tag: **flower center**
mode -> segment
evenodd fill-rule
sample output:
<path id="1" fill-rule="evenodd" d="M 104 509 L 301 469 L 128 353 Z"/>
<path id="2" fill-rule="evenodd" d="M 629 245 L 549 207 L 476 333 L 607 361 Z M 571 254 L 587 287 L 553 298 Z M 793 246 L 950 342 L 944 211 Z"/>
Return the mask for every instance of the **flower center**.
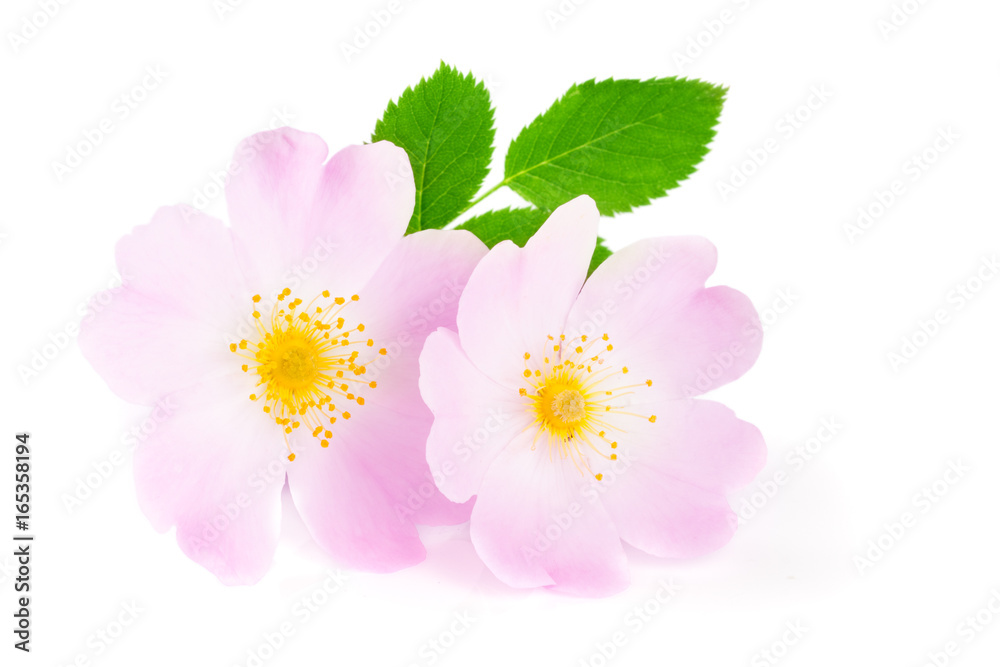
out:
<path id="1" fill-rule="evenodd" d="M 576 389 L 564 389 L 554 396 L 550 407 L 554 422 L 560 422 L 565 426 L 570 426 L 582 420 L 586 413 L 585 408 L 585 400 L 581 392 Z"/>
<path id="2" fill-rule="evenodd" d="M 365 388 L 376 389 L 376 382 L 363 379 L 371 360 L 359 361 L 361 351 L 374 346 L 374 339 L 359 336 L 366 330 L 362 322 L 350 327 L 341 313 L 348 305 L 359 300 L 357 294 L 349 298 L 333 297 L 325 290 L 306 305 L 298 298 L 289 299 L 292 290 L 285 288 L 277 296 L 269 321 L 263 321 L 259 311 L 260 295 L 253 296 L 253 317 L 258 336 L 255 343 L 244 339 L 230 345 L 230 351 L 243 358 L 242 371 L 258 375 L 257 386 L 262 390 L 249 395 L 250 400 L 263 403 L 262 408 L 282 430 L 289 450 L 289 460 L 295 460 L 286 436 L 305 425 L 324 448 L 329 446 L 330 428 L 339 418 L 350 419 L 352 413 L 336 405 L 345 401 L 363 406 L 366 400 L 359 393 Z M 386 348 L 381 348 L 377 354 L 386 355 Z"/>
<path id="3" fill-rule="evenodd" d="M 313 384 L 318 373 L 318 367 L 321 357 L 321 351 L 317 345 L 304 336 L 297 329 L 287 332 L 281 331 L 272 341 L 273 353 L 269 362 L 271 368 L 267 370 L 275 383 L 292 389 L 304 389 Z"/>
<path id="4" fill-rule="evenodd" d="M 612 461 L 617 460 L 618 437 L 628 433 L 619 426 L 621 420 L 607 421 L 608 415 L 621 415 L 656 422 L 656 415 L 642 415 L 626 411 L 625 397 L 636 393 L 636 389 L 652 387 L 652 379 L 636 384 L 627 384 L 622 380 L 630 372 L 628 366 L 612 367 L 606 357 L 614 348 L 605 334 L 599 338 L 578 337 L 567 341 L 565 334 L 555 338 L 549 335 L 541 365 L 532 362 L 531 353 L 525 353 L 523 375 L 529 386 L 519 389 L 520 395 L 528 399 L 528 409 L 534 413 L 538 429 L 532 450 L 541 436 L 547 439 L 549 451 L 557 450 L 562 458 L 570 458 L 581 472 L 591 469 L 584 451 Z M 593 476 L 599 481 L 604 477 L 600 473 Z"/>

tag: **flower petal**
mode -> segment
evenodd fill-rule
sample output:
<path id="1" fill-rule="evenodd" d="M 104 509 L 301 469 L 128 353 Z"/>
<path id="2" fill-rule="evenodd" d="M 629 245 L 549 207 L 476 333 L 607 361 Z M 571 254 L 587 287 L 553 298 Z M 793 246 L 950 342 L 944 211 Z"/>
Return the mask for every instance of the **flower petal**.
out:
<path id="1" fill-rule="evenodd" d="M 647 379 L 652 379 L 656 393 L 664 398 L 689 397 L 701 394 L 738 378 L 752 366 L 760 353 L 762 338 L 756 311 L 745 295 L 726 286 L 704 288 L 704 282 L 714 269 L 716 257 L 715 249 L 709 242 L 698 237 L 672 237 L 641 241 L 612 255 L 588 280 L 569 317 L 568 332 L 589 335 L 608 333 L 617 352 L 616 358 Z"/>
<path id="2" fill-rule="evenodd" d="M 753 425 L 738 418 L 728 407 L 712 401 L 691 399 L 661 401 L 657 405 L 643 404 L 641 408 L 656 413 L 655 423 L 626 416 L 605 416 L 606 421 L 623 432 L 617 437 L 619 457 L 630 465 L 648 467 L 663 475 L 695 485 L 705 490 L 724 495 L 735 491 L 750 483 L 765 465 L 767 456 L 766 446 L 760 431 Z"/>
<path id="3" fill-rule="evenodd" d="M 585 280 L 596 241 L 598 214 L 594 201 L 586 196 L 580 196 L 558 208 L 527 243 L 524 248 L 517 248 L 513 243 L 503 242 L 494 247 L 473 272 L 458 310 L 458 329 L 463 349 L 476 366 L 492 379 L 515 389 L 521 385 L 520 364 L 524 353 L 541 354 L 548 335 L 557 336 L 563 331 L 567 315 Z"/>
<path id="4" fill-rule="evenodd" d="M 360 292 L 360 300 L 351 306 L 350 316 L 364 323 L 366 332 L 375 343 L 371 349 L 375 361 L 369 367 L 376 380 L 384 376 L 386 389 L 378 393 L 384 396 L 391 391 L 404 390 L 416 406 L 423 407 L 417 388 L 418 360 L 423 343 L 427 336 L 439 327 L 454 327 L 459 301 L 470 275 L 487 251 L 486 246 L 470 232 L 450 230 L 426 230 L 404 237 L 395 247 L 372 279 Z M 375 353 L 383 348 L 387 350 L 385 355 Z"/>
<path id="5" fill-rule="evenodd" d="M 351 293 L 362 287 L 404 233 L 414 205 L 415 188 L 406 152 L 388 142 L 346 147 L 327 160 L 328 148 L 319 136 L 286 127 L 250 136 L 236 150 L 231 171 L 235 172 L 225 190 L 234 233 L 247 253 L 247 274 L 258 289 L 280 289 L 290 283 L 302 283 L 304 292 L 317 292 L 325 288 Z"/>
<path id="6" fill-rule="evenodd" d="M 382 441 L 363 436 L 359 438 L 356 429 L 348 429 L 339 420 L 328 448 L 323 449 L 314 441 L 295 442 L 296 458 L 288 468 L 289 487 L 295 506 L 315 540 L 339 562 L 350 567 L 367 571 L 390 572 L 417 564 L 425 558 L 425 551 L 410 516 L 404 511 L 405 498 L 390 496 L 380 480 L 383 474 L 407 469 L 391 456 L 383 461 L 386 470 L 376 472 L 361 454 L 366 444 L 382 444 L 391 449 L 392 435 L 404 435 L 410 420 L 387 419 L 381 426 Z"/>
<path id="7" fill-rule="evenodd" d="M 584 495 L 590 483 L 570 461 L 548 451 L 543 443 L 532 452 L 533 434 L 525 433 L 505 448 L 492 463 L 482 483 L 471 517 L 471 538 L 478 554 L 499 579 L 514 587 L 549 586 L 558 591 L 585 596 L 611 595 L 627 587 L 629 578 L 625 554 L 611 518 L 597 497 Z"/>
<path id="8" fill-rule="evenodd" d="M 736 529 L 736 519 L 724 495 L 745 485 L 760 471 L 766 459 L 765 447 L 758 429 L 740 420 L 726 407 L 713 402 L 697 400 L 675 400 L 656 405 L 656 423 L 618 416 L 613 424 L 625 432 L 618 436 L 618 461 L 610 464 L 597 488 L 623 540 L 651 554 L 669 557 L 692 557 L 712 551 L 727 543 Z"/>
<path id="9" fill-rule="evenodd" d="M 280 496 L 285 477 L 286 450 L 274 426 L 242 392 L 240 378 L 228 377 L 205 382 L 196 387 L 163 397 L 151 415 L 158 428 L 135 449 L 134 470 L 139 504 L 160 532 L 176 524 L 177 541 L 185 553 L 228 584 L 251 584 L 260 579 L 269 568 L 278 539 L 281 513 Z"/>
<path id="10" fill-rule="evenodd" d="M 457 334 L 447 329 L 439 329 L 428 337 L 420 357 L 420 389 L 422 398 L 435 416 L 427 441 L 427 459 L 435 475 L 438 486 L 447 497 L 458 502 L 466 501 L 475 494 L 491 462 L 514 437 L 531 423 L 532 419 L 515 392 L 492 381 L 476 368 L 461 349 Z"/>
<path id="11" fill-rule="evenodd" d="M 729 541 L 736 530 L 737 519 L 724 496 L 661 474 L 649 468 L 635 467 L 614 491 L 603 496 L 603 502 L 614 520 L 622 540 L 654 556 L 677 558 L 691 558 L 717 550 Z"/>
<path id="12" fill-rule="evenodd" d="M 81 351 L 117 394 L 129 401 L 150 405 L 164 394 L 192 386 L 205 377 L 235 369 L 227 340 L 236 335 L 241 316 L 246 314 L 249 294 L 238 265 L 231 234 L 219 221 L 185 207 L 168 207 L 160 209 L 149 224 L 138 227 L 117 244 L 117 260 L 124 286 L 97 295 L 81 325 L 79 340 Z"/>
<path id="13" fill-rule="evenodd" d="M 382 469 L 384 458 L 396 458 L 399 465 L 406 465 L 408 471 L 382 475 L 384 487 L 397 487 L 397 495 L 407 498 L 411 507 L 414 490 L 421 489 L 415 520 L 419 523 L 450 524 L 467 521 L 470 508 L 447 501 L 432 485 L 430 496 L 422 492 L 431 477 L 424 450 L 433 416 L 420 397 L 418 383 L 420 351 L 428 334 L 439 327 L 454 325 L 460 295 L 476 264 L 487 252 L 486 246 L 472 234 L 464 231 L 427 230 L 404 237 L 386 259 L 373 279 L 361 292 L 357 310 L 372 338 L 374 361 L 367 366 L 366 380 L 377 381 L 377 388 L 365 392 L 366 402 L 379 410 L 358 409 L 352 425 L 357 427 L 370 418 L 379 422 L 401 418 L 395 415 L 412 417 L 407 428 L 396 430 L 391 441 L 366 446 L 364 452 L 377 471 Z"/>

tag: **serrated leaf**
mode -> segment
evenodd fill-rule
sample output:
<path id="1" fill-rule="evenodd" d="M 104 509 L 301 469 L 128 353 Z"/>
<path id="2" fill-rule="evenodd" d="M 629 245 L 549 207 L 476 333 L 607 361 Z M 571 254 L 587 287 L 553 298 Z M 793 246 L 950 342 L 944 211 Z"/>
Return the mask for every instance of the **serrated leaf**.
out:
<path id="1" fill-rule="evenodd" d="M 551 215 L 550 211 L 533 208 L 505 208 L 487 212 L 469 219 L 456 228 L 471 231 L 490 248 L 505 240 L 510 240 L 522 248 L 547 219 Z M 588 276 L 612 254 L 599 236 L 588 272 Z"/>
<path id="2" fill-rule="evenodd" d="M 390 102 L 371 137 L 371 141 L 388 140 L 407 151 L 414 176 L 417 191 L 414 211 L 406 233 L 443 227 L 465 209 L 482 184 L 488 172 L 493 150 L 493 110 L 487 89 L 470 74 L 464 75 L 442 62 L 438 70 L 430 77 L 405 91 L 396 102 Z"/>
<path id="3" fill-rule="evenodd" d="M 472 232 L 490 248 L 504 240 L 511 240 L 517 245 L 522 247 L 549 217 L 550 211 L 532 208 L 506 208 L 487 212 L 469 219 L 456 228 L 464 229 Z"/>
<path id="4" fill-rule="evenodd" d="M 611 79 L 574 85 L 560 100 L 521 131 L 508 150 L 503 183 L 537 207 L 551 210 L 583 193 L 592 196 L 603 216 L 626 211 L 661 196 L 691 174 L 707 152 L 724 100 L 726 89 L 702 81 L 671 77 L 644 81 Z"/>

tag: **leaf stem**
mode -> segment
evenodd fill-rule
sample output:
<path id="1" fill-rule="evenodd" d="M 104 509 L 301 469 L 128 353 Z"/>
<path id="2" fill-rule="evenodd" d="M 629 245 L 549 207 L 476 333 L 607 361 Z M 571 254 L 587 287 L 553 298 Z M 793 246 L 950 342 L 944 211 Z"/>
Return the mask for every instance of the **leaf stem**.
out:
<path id="1" fill-rule="evenodd" d="M 455 220 L 487 197 L 507 184 L 507 179 L 504 179 L 472 201 L 460 211 L 458 213 L 455 217 Z"/>

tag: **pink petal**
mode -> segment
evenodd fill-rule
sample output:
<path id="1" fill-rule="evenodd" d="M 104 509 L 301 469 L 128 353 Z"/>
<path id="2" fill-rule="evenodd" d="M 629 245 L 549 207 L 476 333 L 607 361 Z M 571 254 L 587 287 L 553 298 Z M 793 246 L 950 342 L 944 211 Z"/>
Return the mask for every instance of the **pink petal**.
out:
<path id="1" fill-rule="evenodd" d="M 372 398 L 380 402 L 391 397 L 397 407 L 427 415 L 417 387 L 419 355 L 426 337 L 439 327 L 454 327 L 460 297 L 473 270 L 486 253 L 486 246 L 468 231 L 427 230 L 406 236 L 397 244 L 373 278 L 360 292 L 360 298 L 344 315 L 365 324 L 365 332 L 375 343 L 369 350 L 372 360 L 365 378 L 379 381 L 378 389 L 372 392 Z M 378 353 L 382 349 L 387 350 L 385 355 Z"/>
<path id="2" fill-rule="evenodd" d="M 588 280 L 569 318 L 568 332 L 590 335 L 608 334 L 616 352 L 615 357 L 644 379 L 652 379 L 656 393 L 665 398 L 688 397 L 698 395 L 736 379 L 751 367 L 759 355 L 762 340 L 756 311 L 744 294 L 727 287 L 704 288 L 704 282 L 714 269 L 716 256 L 714 246 L 697 236 L 642 240 L 613 255 Z"/>
<path id="3" fill-rule="evenodd" d="M 730 540 L 737 526 L 737 518 L 723 495 L 671 477 L 637 461 L 616 478 L 605 478 L 614 481 L 605 488 L 602 501 L 612 517 L 622 539 L 645 552 L 661 557 L 688 558 L 702 555 L 720 548 Z"/>
<path id="4" fill-rule="evenodd" d="M 161 208 L 149 224 L 137 227 L 117 245 L 117 259 L 124 286 L 99 295 L 90 303 L 93 314 L 83 320 L 79 337 L 81 351 L 117 394 L 132 402 L 150 404 L 164 394 L 194 385 L 206 376 L 237 369 L 226 338 L 235 336 L 242 317 L 248 315 L 249 294 L 239 269 L 231 235 L 221 222 L 186 207 Z"/>
<path id="5" fill-rule="evenodd" d="M 661 474 L 721 495 L 731 493 L 752 482 L 766 462 L 767 452 L 762 435 L 755 426 L 736 417 L 732 410 L 719 403 L 705 400 L 679 399 L 654 403 L 634 404 L 628 410 L 642 410 L 656 415 L 655 424 L 645 419 L 621 415 L 605 416 L 605 420 L 618 430 L 616 452 L 623 466 L 650 468 Z"/>
<path id="6" fill-rule="evenodd" d="M 377 388 L 365 393 L 366 401 L 389 414 L 376 416 L 375 411 L 357 409 L 355 427 L 370 418 L 380 421 L 397 419 L 396 414 L 414 417 L 405 429 L 396 429 L 384 452 L 377 446 L 366 445 L 365 451 L 380 469 L 385 459 L 394 458 L 407 465 L 407 474 L 387 469 L 382 482 L 410 500 L 414 491 L 432 479 L 424 451 L 433 416 L 422 400 L 418 388 L 419 356 L 427 335 L 439 327 L 454 326 L 459 298 L 472 271 L 488 249 L 473 234 L 463 231 L 426 230 L 405 237 L 385 260 L 373 279 L 361 292 L 357 311 L 374 343 L 372 349 L 374 358 L 364 379 L 377 381 Z M 418 523 L 439 525 L 465 522 L 471 507 L 448 502 L 436 489 L 430 497 L 421 496 L 415 519 Z M 384 348 L 388 354 L 374 353 Z"/>
<path id="7" fill-rule="evenodd" d="M 372 468 L 373 462 L 364 460 L 362 453 L 367 438 L 359 440 L 356 429 L 337 428 L 328 448 L 322 449 L 315 441 L 295 442 L 296 458 L 288 468 L 289 487 L 295 506 L 315 540 L 341 564 L 365 571 L 390 572 L 417 564 L 425 558 L 425 552 L 410 515 L 406 513 L 405 498 L 392 497 L 380 481 L 384 472 L 407 466 L 398 464 L 391 456 L 380 463 L 389 469 L 380 472 Z M 409 420 L 388 420 L 378 435 L 385 435 L 394 431 L 401 436 Z"/>
<path id="8" fill-rule="evenodd" d="M 648 369 L 655 378 L 668 378 L 668 388 L 673 394 L 689 397 L 699 395 L 737 379 L 751 368 L 760 354 L 762 341 L 758 315 L 752 303 L 743 293 L 725 286 L 716 286 L 699 291 L 676 313 L 675 318 L 663 324 L 658 342 L 653 341 L 654 332 L 644 332 L 633 339 L 642 360 L 642 350 L 650 350 L 651 363 Z M 671 352 L 656 359 L 654 350 L 666 343 Z"/>
<path id="9" fill-rule="evenodd" d="M 285 477 L 286 452 L 280 436 L 268 418 L 243 394 L 243 377 L 229 377 L 214 380 L 160 399 L 151 416 L 157 425 L 155 432 L 135 450 L 134 471 L 139 504 L 160 532 L 176 524 L 177 541 L 185 553 L 228 584 L 251 584 L 260 579 L 269 568 L 278 538 L 280 523 L 280 496 Z"/>
<path id="10" fill-rule="evenodd" d="M 458 329 L 463 348 L 473 363 L 488 376 L 508 387 L 520 387 L 523 355 L 527 352 L 537 356 L 542 352 L 548 335 L 557 336 L 563 331 L 567 315 L 584 282 L 596 240 L 598 213 L 592 198 L 580 196 L 558 208 L 522 249 L 509 242 L 503 242 L 494 247 L 473 273 L 458 311 Z"/>
<path id="11" fill-rule="evenodd" d="M 283 128 L 250 136 L 237 149 L 233 161 L 237 168 L 225 190 L 233 229 L 248 255 L 247 273 L 261 291 L 301 286 L 303 292 L 315 293 L 325 289 L 351 293 L 362 287 L 403 234 L 413 210 L 415 189 L 406 152 L 388 142 L 346 147 L 327 160 L 328 149 L 321 137 L 289 128 Z"/>
<path id="12" fill-rule="evenodd" d="M 603 479 L 596 487 L 622 538 L 634 546 L 657 556 L 692 557 L 712 551 L 728 542 L 736 528 L 735 516 L 724 495 L 750 483 L 766 462 L 766 448 L 759 431 L 752 425 L 738 419 L 726 406 L 708 401 L 684 399 L 663 401 L 655 405 L 641 404 L 639 408 L 656 413 L 655 423 L 622 415 L 607 418 L 621 432 L 617 437 L 617 461 L 609 463 Z"/>
<path id="13" fill-rule="evenodd" d="M 568 460 L 549 452 L 544 440 L 540 440 L 535 451 L 530 450 L 534 434 L 524 433 L 503 450 L 492 463 L 482 483 L 471 518 L 471 538 L 478 554 L 499 579 L 514 587 L 549 586 L 559 591 L 582 596 L 606 596 L 623 590 L 629 583 L 626 558 L 611 517 L 596 496 L 584 493 L 590 486 L 588 479 Z"/>
<path id="14" fill-rule="evenodd" d="M 438 486 L 448 498 L 457 501 L 465 501 L 475 494 L 490 464 L 505 446 L 531 423 L 532 418 L 516 392 L 489 379 L 473 365 L 460 347 L 457 334 L 447 329 L 440 329 L 428 337 L 420 357 L 420 394 L 434 415 L 434 422 L 427 440 L 427 459 L 436 476 Z"/>

